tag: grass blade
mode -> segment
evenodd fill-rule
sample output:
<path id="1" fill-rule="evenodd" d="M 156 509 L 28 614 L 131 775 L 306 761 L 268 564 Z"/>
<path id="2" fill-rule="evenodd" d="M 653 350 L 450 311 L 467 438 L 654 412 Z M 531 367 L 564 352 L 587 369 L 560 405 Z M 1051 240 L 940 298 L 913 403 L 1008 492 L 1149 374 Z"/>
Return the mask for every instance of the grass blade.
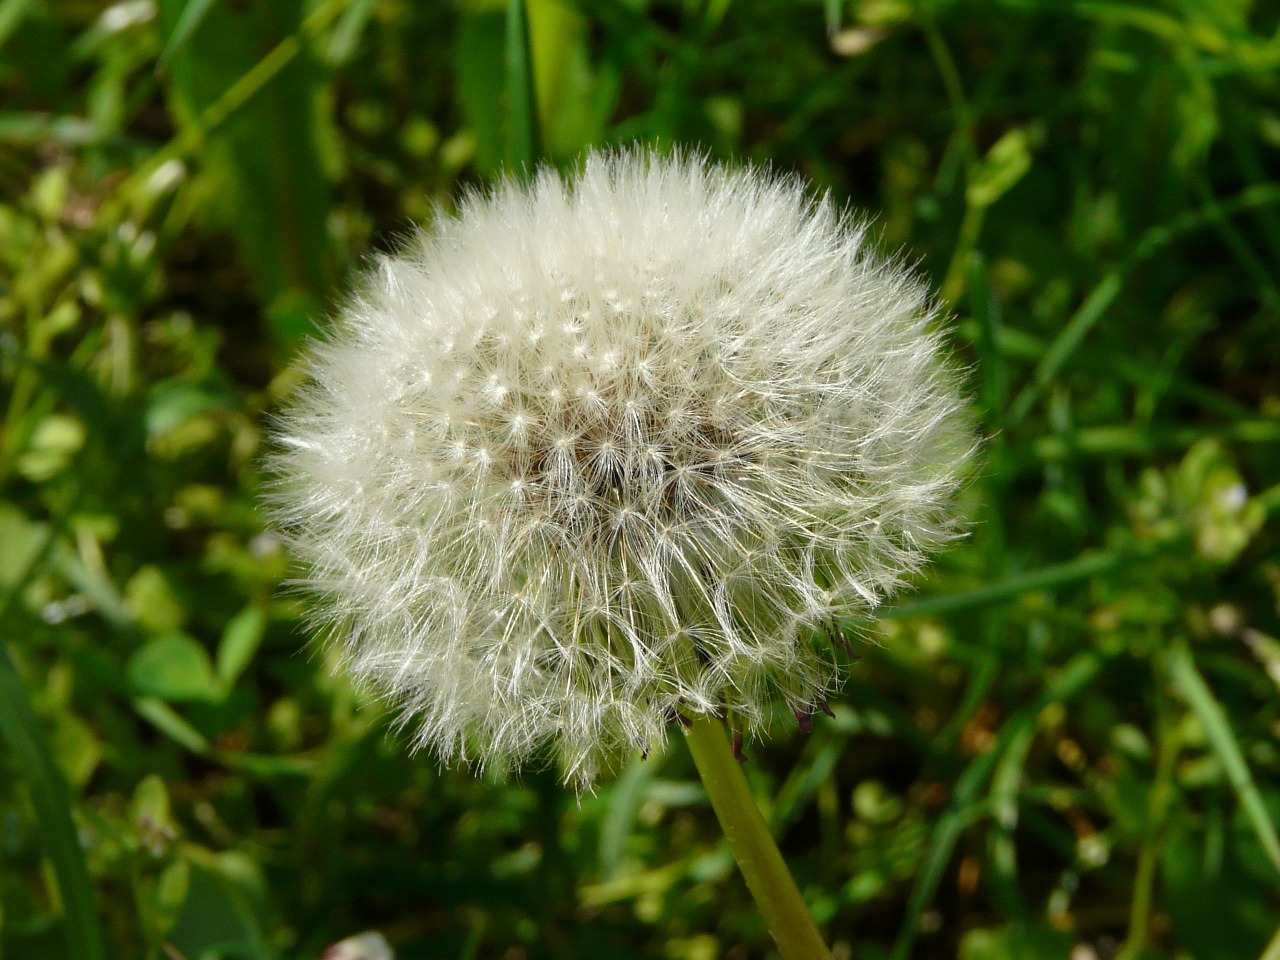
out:
<path id="1" fill-rule="evenodd" d="M 905 960 L 909 957 L 919 929 L 919 921 L 942 881 L 944 871 L 963 832 L 981 814 L 976 804 L 976 793 L 991 768 L 996 753 L 992 752 L 976 758 L 957 783 L 954 800 L 951 807 L 939 820 L 931 835 L 923 866 L 919 872 L 909 900 L 903 925 L 890 956 L 892 960 Z"/>
<path id="2" fill-rule="evenodd" d="M 517 169 L 529 173 L 533 171 L 542 155 L 541 130 L 539 121 L 526 0 L 509 0 L 506 29 L 506 67 L 511 129 L 511 159 Z"/>
<path id="3" fill-rule="evenodd" d="M 27 781 L 47 856 L 53 868 L 62 902 L 66 940 L 72 956 L 86 960 L 105 960 L 106 956 L 88 872 L 71 813 L 71 800 L 66 786 L 44 742 L 43 734 L 24 685 L 5 644 L 0 643 L 0 729 Z"/>
<path id="4" fill-rule="evenodd" d="M 1259 960 L 1280 960 L 1280 927 L 1278 929 Z"/>
<path id="5" fill-rule="evenodd" d="M 1170 674 L 1175 686 L 1187 700 L 1203 727 L 1213 749 L 1222 765 L 1261 846 L 1278 871 L 1280 871 L 1280 839 L 1255 783 L 1242 750 L 1229 724 L 1224 711 L 1196 666 L 1189 648 L 1181 641 L 1175 644 L 1170 654 Z"/>
<path id="6" fill-rule="evenodd" d="M 933 898 L 956 844 L 966 828 L 985 813 L 992 812 L 979 796 L 979 791 L 1001 756 L 1011 750 L 1022 750 L 1021 741 L 1033 737 L 1036 719 L 1047 704 L 1071 699 L 1096 677 L 1104 662 L 1095 652 L 1086 652 L 1069 661 L 1048 685 L 1041 696 L 1015 713 L 1003 727 L 996 747 L 973 760 L 958 780 L 950 807 L 939 820 L 930 838 L 929 846 L 910 898 L 901 930 L 890 956 L 892 960 L 907 960 L 914 944 L 921 916 Z"/>
<path id="7" fill-rule="evenodd" d="M 158 69 L 163 69 L 188 41 L 208 12 L 215 0 L 189 0 L 182 10 L 175 27 L 157 62 Z"/>
<path id="8" fill-rule="evenodd" d="M 826 29 L 829 37 L 833 37 L 840 30 L 842 21 L 842 5 L 840 0 L 825 0 L 824 4 L 825 8 Z"/>
<path id="9" fill-rule="evenodd" d="M 106 953 L 89 874 L 72 816 L 69 791 L 47 747 L 41 726 L 21 677 L 5 643 L 0 641 L 0 731 L 14 756 L 16 769 L 24 772 L 47 857 L 53 869 L 62 903 L 65 936 L 71 955 L 79 960 L 105 960 Z M 10 610 L 36 571 L 46 560 L 53 546 L 54 534 L 51 530 L 45 543 L 35 554 L 23 576 L 19 578 L 0 606 L 0 623 L 7 621 Z"/>
<path id="10" fill-rule="evenodd" d="M 1183 214 L 1166 224 L 1149 228 L 1127 258 L 1101 280 L 1052 342 L 1024 388 L 1013 401 L 1008 416 L 1009 424 L 1017 424 L 1027 416 L 1063 367 L 1118 297 L 1129 275 L 1145 260 L 1180 237 L 1208 224 L 1224 222 L 1225 217 L 1246 210 L 1268 206 L 1277 202 L 1277 183 L 1253 185 L 1232 198 Z"/>
<path id="11" fill-rule="evenodd" d="M 1086 579 L 1116 568 L 1130 557 L 1118 552 L 1086 554 L 1075 560 L 1012 577 L 998 583 L 968 591 L 933 597 L 876 612 L 876 619 L 891 620 L 920 616 L 935 616 L 953 613 L 1013 598 L 1025 593 L 1051 588 Z"/>
<path id="12" fill-rule="evenodd" d="M 1070 357 L 1074 354 L 1085 338 L 1120 294 L 1126 275 L 1125 271 L 1117 270 L 1108 274 L 1095 288 L 1053 341 L 1033 373 L 1030 381 L 1014 400 L 1009 412 L 1009 420 L 1015 424 L 1024 419 Z"/>

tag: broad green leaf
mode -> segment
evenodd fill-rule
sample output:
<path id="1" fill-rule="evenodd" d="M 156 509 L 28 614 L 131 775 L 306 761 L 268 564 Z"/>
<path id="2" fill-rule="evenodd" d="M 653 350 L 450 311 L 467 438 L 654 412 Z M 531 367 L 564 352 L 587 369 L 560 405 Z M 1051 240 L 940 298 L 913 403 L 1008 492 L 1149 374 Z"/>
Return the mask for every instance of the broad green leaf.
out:
<path id="1" fill-rule="evenodd" d="M 191 866 L 186 860 L 176 860 L 166 866 L 160 875 L 154 889 L 151 907 L 149 912 L 155 934 L 160 937 L 165 936 L 171 931 L 187 900 L 191 883 Z"/>
<path id="2" fill-rule="evenodd" d="M 261 607 L 249 606 L 236 615 L 227 625 L 216 653 L 216 675 L 218 683 L 225 691 L 236 681 L 250 663 L 264 635 L 266 624 L 266 619 Z"/>
<path id="3" fill-rule="evenodd" d="M 0 551 L 0 588 L 11 590 L 23 580 L 30 569 L 32 562 L 46 547 L 49 536 L 48 525 L 36 523 L 28 519 L 21 511 L 7 504 L 0 504 L 0 542 L 5 546 Z"/>
<path id="4" fill-rule="evenodd" d="M 92 727 L 73 713 L 63 712 L 58 715 L 50 740 L 50 745 L 61 772 L 76 790 L 84 787 L 103 758 L 103 745 Z"/>
<path id="5" fill-rule="evenodd" d="M 134 789 L 130 805 L 130 816 L 135 826 L 142 830 L 174 831 L 175 827 L 172 820 L 170 799 L 167 787 L 163 779 L 157 775 L 152 774 L 143 778 Z"/>
<path id="6" fill-rule="evenodd" d="M 127 681 L 133 694 L 140 697 L 155 697 L 166 702 L 178 702 L 213 699 L 219 692 L 208 653 L 202 645 L 186 634 L 174 632 L 165 634 L 147 642 L 130 657 L 126 670 Z"/>
<path id="7" fill-rule="evenodd" d="M 123 592 L 126 606 L 136 623 L 143 628 L 158 632 L 172 631 L 181 626 L 186 618 L 186 609 L 175 594 L 169 578 L 160 566 L 148 565 L 138 569 L 125 585 Z"/>
<path id="8" fill-rule="evenodd" d="M 49 480 L 66 469 L 74 457 L 83 448 L 86 438 L 85 426 L 78 420 L 67 415 L 53 414 L 43 419 L 31 435 L 27 448 L 17 462 L 18 471 L 27 479 L 37 483 Z"/>
<path id="9" fill-rule="evenodd" d="M 192 418 L 217 410 L 233 407 L 236 399 L 225 391 L 187 380 L 169 380 L 156 384 L 150 392 L 145 419 L 147 435 L 152 439 L 162 436 L 178 428 Z"/>
<path id="10" fill-rule="evenodd" d="M 208 863 L 192 863 L 188 894 L 170 935 L 170 940 L 182 956 L 197 958 L 220 956 L 244 957 L 248 960 L 275 960 L 276 954 L 269 946 L 262 925 L 260 880 L 234 862 L 230 854 L 208 858 Z"/>
<path id="11" fill-rule="evenodd" d="M 1027 129 L 1017 128 L 1006 133 L 990 148 L 984 159 L 979 162 L 970 176 L 966 191 L 967 200 L 972 206 L 985 207 L 994 203 L 1017 183 L 1031 167 L 1031 138 Z"/>

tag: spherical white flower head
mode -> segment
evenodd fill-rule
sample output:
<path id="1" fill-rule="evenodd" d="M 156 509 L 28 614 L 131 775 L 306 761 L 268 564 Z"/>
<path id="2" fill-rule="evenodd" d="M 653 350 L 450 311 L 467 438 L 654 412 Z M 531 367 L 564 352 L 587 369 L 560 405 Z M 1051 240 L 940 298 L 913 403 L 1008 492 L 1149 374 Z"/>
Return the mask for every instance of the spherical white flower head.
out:
<path id="1" fill-rule="evenodd" d="M 349 669 L 403 708 L 422 744 L 441 756 L 510 768 L 549 743 L 569 780 L 586 789 L 624 754 L 662 744 L 673 716 L 728 715 L 741 730 L 757 731 L 771 704 L 786 703 L 803 716 L 823 704 L 839 678 L 826 627 L 836 616 L 874 607 L 956 529 L 948 507 L 970 445 L 958 390 L 931 327 L 935 308 L 917 279 L 866 250 L 862 228 L 792 179 L 685 158 L 631 152 L 591 158 L 572 181 L 551 172 L 474 197 L 378 265 L 309 360 L 310 381 L 281 420 L 274 509 L 318 599 L 316 615 L 341 641 Z"/>

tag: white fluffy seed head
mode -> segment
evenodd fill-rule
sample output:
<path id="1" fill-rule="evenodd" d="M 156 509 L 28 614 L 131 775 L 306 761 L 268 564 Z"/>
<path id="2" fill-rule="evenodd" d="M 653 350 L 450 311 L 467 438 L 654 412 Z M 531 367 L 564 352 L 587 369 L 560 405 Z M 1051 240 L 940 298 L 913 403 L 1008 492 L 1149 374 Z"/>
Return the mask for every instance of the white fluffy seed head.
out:
<path id="1" fill-rule="evenodd" d="M 550 744 L 567 779 L 584 790 L 628 753 L 662 745 L 672 716 L 728 715 L 738 727 L 756 733 L 774 703 L 804 714 L 822 704 L 839 679 L 827 627 L 837 616 L 873 608 L 957 530 L 949 505 L 972 445 L 959 390 L 932 328 L 936 308 L 905 267 L 868 252 L 862 227 L 788 177 L 637 151 L 592 157 L 571 181 L 549 172 L 475 196 L 377 265 L 308 360 L 309 381 L 280 419 L 271 510 L 306 572 L 315 619 L 340 643 L 348 669 L 400 706 L 419 743 L 441 756 L 509 769 Z"/>

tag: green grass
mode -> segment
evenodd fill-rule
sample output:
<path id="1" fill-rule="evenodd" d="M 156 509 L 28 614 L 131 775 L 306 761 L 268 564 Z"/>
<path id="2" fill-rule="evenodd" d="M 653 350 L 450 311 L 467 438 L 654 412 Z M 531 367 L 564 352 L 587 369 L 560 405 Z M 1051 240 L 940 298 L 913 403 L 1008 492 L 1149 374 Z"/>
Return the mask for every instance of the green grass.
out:
<path id="1" fill-rule="evenodd" d="M 748 777 L 836 956 L 866 958 L 1274 958 L 1280 954 L 1280 280 L 1280 7 L 1244 1 L 864 2 L 471 0 L 454 4 L 349 0 L 92 4 L 0 2 L 0 643 L 0 958 L 313 958 L 340 939 L 375 928 L 406 958 L 765 957 L 772 950 L 680 740 L 578 803 L 545 771 L 500 784 L 409 756 L 386 716 L 306 643 L 284 556 L 257 512 L 264 421 L 295 381 L 288 362 L 341 298 L 359 264 L 468 188 L 542 156 L 568 167 L 592 144 L 685 144 L 794 171 L 874 218 L 880 244 L 905 251 L 943 295 L 987 447 L 965 500 L 972 533 L 864 634 L 842 696 L 807 738 L 782 716 L 770 741 L 749 746 Z M 524 18 L 529 43 L 509 43 Z"/>

